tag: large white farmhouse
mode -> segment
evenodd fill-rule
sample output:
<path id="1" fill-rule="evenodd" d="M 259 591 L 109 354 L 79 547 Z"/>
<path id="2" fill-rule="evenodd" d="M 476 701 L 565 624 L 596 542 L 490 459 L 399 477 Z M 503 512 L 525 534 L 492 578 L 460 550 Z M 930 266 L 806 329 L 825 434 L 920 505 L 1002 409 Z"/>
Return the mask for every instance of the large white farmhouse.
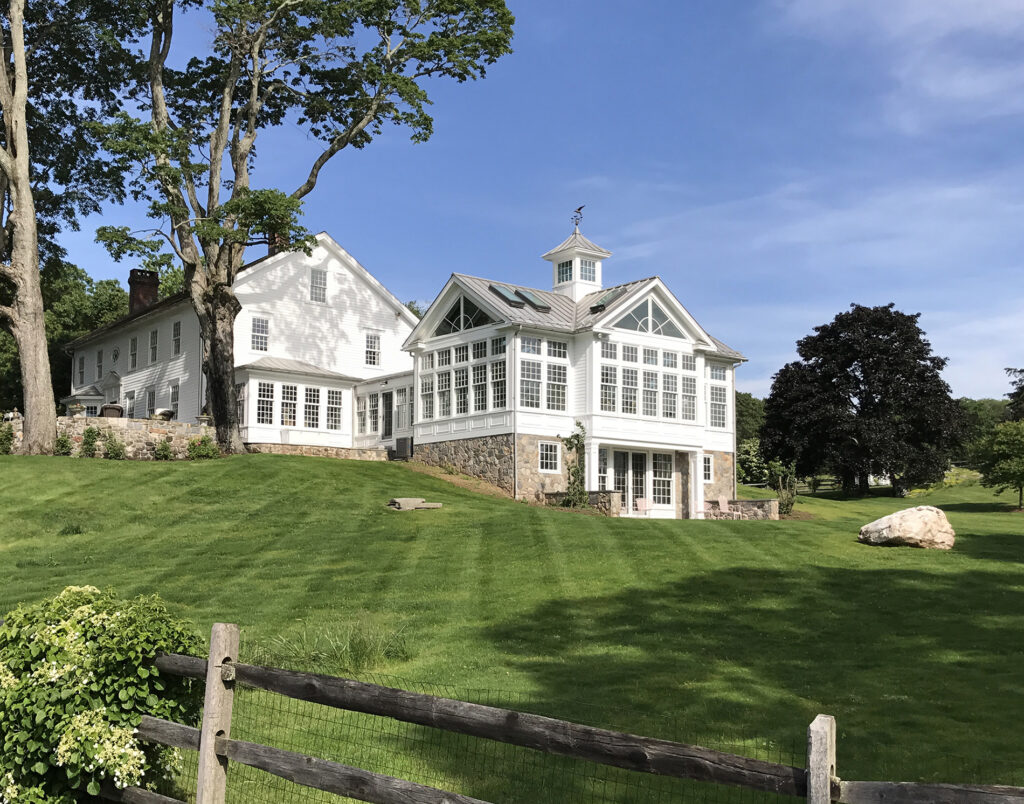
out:
<path id="1" fill-rule="evenodd" d="M 735 498 L 734 367 L 745 359 L 704 330 L 657 276 L 607 288 L 602 283 L 603 263 L 611 254 L 582 236 L 577 228 L 568 239 L 542 256 L 552 264 L 553 288 L 547 291 L 454 273 L 420 321 L 331 238 L 321 233 L 311 256 L 288 252 L 263 258 L 242 271 L 235 288 L 243 309 L 236 321 L 236 366 L 243 440 L 251 444 L 284 444 L 347 448 L 386 448 L 487 479 L 520 500 L 566 490 L 570 459 L 562 443 L 580 421 L 586 430 L 586 482 L 588 490 L 620 492 L 623 516 L 702 518 L 705 499 Z M 72 394 L 63 401 L 81 403 L 94 415 L 104 402 L 120 402 L 128 417 L 144 417 L 163 407 L 187 421 L 201 413 L 204 396 L 198 321 L 184 294 L 155 302 L 155 275 L 133 270 L 131 282 L 132 309 L 125 319 L 73 342 Z"/>

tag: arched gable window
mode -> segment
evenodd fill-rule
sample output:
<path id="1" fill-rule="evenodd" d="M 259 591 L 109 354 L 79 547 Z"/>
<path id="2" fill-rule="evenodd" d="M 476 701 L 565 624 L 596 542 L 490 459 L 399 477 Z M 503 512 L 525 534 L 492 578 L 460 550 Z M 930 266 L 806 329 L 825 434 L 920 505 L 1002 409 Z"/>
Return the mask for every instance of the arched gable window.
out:
<path id="1" fill-rule="evenodd" d="M 491 318 L 470 300 L 461 296 L 452 306 L 434 332 L 435 337 L 478 327 L 493 323 Z"/>
<path id="2" fill-rule="evenodd" d="M 651 299 L 647 299 L 636 306 L 629 313 L 614 324 L 615 328 L 685 339 L 683 334 L 658 304 Z"/>

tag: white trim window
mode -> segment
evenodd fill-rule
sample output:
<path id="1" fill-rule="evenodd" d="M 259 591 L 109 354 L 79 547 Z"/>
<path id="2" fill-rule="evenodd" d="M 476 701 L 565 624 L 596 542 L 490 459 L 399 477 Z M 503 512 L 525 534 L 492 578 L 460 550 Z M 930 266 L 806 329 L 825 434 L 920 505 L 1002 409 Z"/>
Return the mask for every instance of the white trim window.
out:
<path id="1" fill-rule="evenodd" d="M 310 273 L 310 301 L 315 303 L 326 304 L 327 300 L 328 272 L 324 269 L 311 268 Z"/>
<path id="2" fill-rule="evenodd" d="M 561 473 L 561 455 L 560 444 L 557 442 L 545 442 L 543 441 L 539 443 L 539 471 L 543 473 Z"/>
<path id="3" fill-rule="evenodd" d="M 622 413 L 633 414 L 637 414 L 637 399 L 638 373 L 636 369 L 626 368 L 622 368 Z"/>
<path id="4" fill-rule="evenodd" d="M 480 363 L 472 366 L 473 400 L 473 408 L 475 412 L 487 411 L 487 363 Z"/>
<path id="5" fill-rule="evenodd" d="M 618 360 L 618 344 L 606 341 L 601 341 L 601 358 L 607 360 Z"/>
<path id="6" fill-rule="evenodd" d="M 491 395 L 491 401 L 492 409 L 501 409 L 505 408 L 507 403 L 506 364 L 503 360 L 490 363 Z"/>
<path id="7" fill-rule="evenodd" d="M 420 378 L 421 400 L 421 417 L 425 420 L 433 419 L 434 415 L 434 376 L 426 376 Z"/>
<path id="8" fill-rule="evenodd" d="M 647 417 L 657 417 L 658 413 L 658 372 L 643 371 L 643 388 L 642 405 L 643 415 Z"/>
<path id="9" fill-rule="evenodd" d="M 422 355 L 420 361 L 420 369 L 423 371 L 434 370 L 434 352 L 429 352 Z"/>
<path id="10" fill-rule="evenodd" d="M 468 368 L 463 367 L 455 369 L 454 387 L 455 391 L 455 411 L 456 415 L 466 415 L 469 411 L 468 390 Z M 458 348 L 455 353 L 458 354 Z"/>
<path id="11" fill-rule="evenodd" d="M 622 345 L 622 360 L 626 362 L 638 362 L 638 348 L 633 345 Z"/>
<path id="12" fill-rule="evenodd" d="M 596 282 L 596 262 L 593 260 L 580 258 L 580 270 L 579 275 L 581 281 L 592 282 Z"/>
<path id="13" fill-rule="evenodd" d="M 552 364 L 548 363 L 547 369 L 546 407 L 550 410 L 565 411 L 566 407 L 567 367 L 562 364 Z"/>
<path id="14" fill-rule="evenodd" d="M 377 333 L 366 333 L 365 346 L 365 360 L 367 366 L 380 366 L 381 348 L 380 335 Z"/>
<path id="15" fill-rule="evenodd" d="M 138 337 L 132 337 L 129 342 L 129 371 L 135 371 L 138 366 Z"/>
<path id="16" fill-rule="evenodd" d="M 281 426 L 297 426 L 297 406 L 298 394 L 296 385 L 282 385 L 280 416 L 280 422 Z"/>
<path id="17" fill-rule="evenodd" d="M 85 385 L 85 355 L 79 355 L 78 360 L 78 380 L 77 384 L 80 388 Z"/>
<path id="18" fill-rule="evenodd" d="M 156 363 L 158 359 L 158 347 L 159 331 L 155 329 L 150 332 L 149 339 L 149 363 L 152 364 Z"/>
<path id="19" fill-rule="evenodd" d="M 252 320 L 251 333 L 251 348 L 255 351 L 267 352 L 269 347 L 269 319 L 262 317 L 254 317 Z"/>
<path id="20" fill-rule="evenodd" d="M 647 365 L 658 366 L 658 349 L 644 348 L 643 351 L 643 363 Z"/>
<path id="21" fill-rule="evenodd" d="M 337 389 L 327 389 L 326 426 L 328 430 L 342 430 L 342 410 L 343 392 Z"/>
<path id="22" fill-rule="evenodd" d="M 559 262 L 557 266 L 557 283 L 560 284 L 566 282 L 572 281 L 573 277 L 573 263 L 572 259 L 567 261 Z"/>
<path id="23" fill-rule="evenodd" d="M 506 336 L 501 336 L 491 339 L 491 352 L 492 356 L 497 356 L 506 353 Z"/>
<path id="24" fill-rule="evenodd" d="M 675 418 L 677 411 L 677 397 L 678 379 L 676 375 L 670 374 L 664 374 L 662 377 L 662 416 L 665 418 Z"/>
<path id="25" fill-rule="evenodd" d="M 438 367 L 446 367 L 451 365 L 452 359 L 451 348 L 447 348 L 437 351 L 437 363 Z"/>
<path id="26" fill-rule="evenodd" d="M 694 355 L 690 354 L 682 354 L 681 357 L 680 370 L 687 372 L 696 372 L 696 360 Z"/>
<path id="27" fill-rule="evenodd" d="M 146 406 L 147 418 L 151 418 L 154 416 L 156 407 L 156 392 L 155 388 L 148 388 L 146 391 Z"/>
<path id="28" fill-rule="evenodd" d="M 367 400 L 365 396 L 358 396 L 356 400 L 357 434 L 364 435 L 367 431 Z"/>
<path id="29" fill-rule="evenodd" d="M 126 418 L 135 418 L 135 390 L 125 392 L 124 398 L 125 414 Z"/>
<path id="30" fill-rule="evenodd" d="M 709 385 L 709 426 L 716 428 L 727 428 L 727 392 L 726 387 L 721 385 Z"/>
<path id="31" fill-rule="evenodd" d="M 521 360 L 520 365 L 521 380 L 520 385 L 520 402 L 523 407 L 540 409 L 541 405 L 541 393 L 542 365 L 539 361 Z"/>
<path id="32" fill-rule="evenodd" d="M 521 336 L 520 348 L 521 354 L 542 355 L 542 339 L 540 338 L 529 336 Z"/>
<path id="33" fill-rule="evenodd" d="M 103 371 L 103 349 L 96 351 L 96 378 L 98 382 L 102 379 Z"/>
<path id="34" fill-rule="evenodd" d="M 409 402 L 411 388 L 403 387 L 395 390 L 395 409 L 396 413 L 395 426 L 395 430 L 403 430 L 411 426 L 411 406 Z"/>
<path id="35" fill-rule="evenodd" d="M 451 371 L 437 373 L 438 412 L 438 416 L 444 418 L 451 416 Z"/>
<path id="36" fill-rule="evenodd" d="M 247 422 L 246 400 L 247 394 L 247 386 L 244 382 L 235 385 L 236 391 L 236 415 L 240 426 L 244 427 Z"/>
<path id="37" fill-rule="evenodd" d="M 562 359 L 568 359 L 568 349 L 567 342 L 561 341 L 547 340 L 547 356 L 551 358 Z"/>
<path id="38" fill-rule="evenodd" d="M 724 365 L 714 364 L 708 364 L 708 374 L 710 380 L 718 382 L 727 382 L 727 370 Z"/>
<path id="39" fill-rule="evenodd" d="M 652 501 L 654 505 L 670 506 L 673 502 L 673 456 L 669 453 L 653 453 L 652 486 Z"/>
<path id="40" fill-rule="evenodd" d="M 169 385 L 169 407 L 173 412 L 173 419 L 178 420 L 179 408 L 180 386 L 178 380 L 173 380 Z"/>
<path id="41" fill-rule="evenodd" d="M 617 404 L 618 388 L 617 384 L 618 372 L 617 366 L 601 364 L 600 408 L 602 412 L 616 412 Z"/>
<path id="42" fill-rule="evenodd" d="M 487 340 L 483 340 L 472 343 L 472 360 L 482 360 L 487 358 Z"/>
<path id="43" fill-rule="evenodd" d="M 311 429 L 319 429 L 321 392 L 319 388 L 311 387 L 306 387 L 304 394 L 304 427 Z"/>
<path id="44" fill-rule="evenodd" d="M 681 418 L 685 420 L 692 421 L 696 421 L 696 377 L 684 376 L 680 377 L 681 385 L 680 408 Z"/>
<path id="45" fill-rule="evenodd" d="M 378 433 L 380 428 L 379 403 L 379 393 L 371 393 L 369 396 L 369 424 L 370 432 L 374 433 Z"/>
<path id="46" fill-rule="evenodd" d="M 662 354 L 662 363 L 663 367 L 673 369 L 678 368 L 678 352 L 664 351 Z"/>
<path id="47" fill-rule="evenodd" d="M 468 344 L 455 345 L 454 352 L 454 361 L 456 364 L 470 361 L 469 360 L 469 348 Z"/>
<path id="48" fill-rule="evenodd" d="M 85 417 L 96 417 L 98 414 L 98 407 L 94 404 L 92 405 L 85 405 Z"/>
<path id="49" fill-rule="evenodd" d="M 598 491 L 608 491 L 608 450 L 601 447 L 598 451 Z"/>
<path id="50" fill-rule="evenodd" d="M 703 476 L 703 483 L 711 483 L 714 479 L 714 470 L 713 472 L 714 463 L 712 455 L 704 455 L 702 464 Z"/>
<path id="51" fill-rule="evenodd" d="M 181 354 L 181 320 L 173 322 L 172 327 L 172 352 L 173 356 L 177 356 Z"/>
<path id="52" fill-rule="evenodd" d="M 274 400 L 275 394 L 275 385 L 271 382 L 258 382 L 257 410 L 256 420 L 258 424 L 272 425 L 273 421 Z"/>

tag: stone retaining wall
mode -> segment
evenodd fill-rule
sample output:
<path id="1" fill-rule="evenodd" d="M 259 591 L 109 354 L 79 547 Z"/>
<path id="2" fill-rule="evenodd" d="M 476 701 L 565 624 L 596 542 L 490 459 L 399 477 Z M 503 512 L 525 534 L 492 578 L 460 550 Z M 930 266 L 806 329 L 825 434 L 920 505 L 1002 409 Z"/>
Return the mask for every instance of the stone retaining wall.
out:
<path id="1" fill-rule="evenodd" d="M 97 457 L 104 457 L 106 453 L 104 442 L 109 435 L 113 435 L 125 444 L 127 460 L 153 460 L 156 446 L 160 441 L 169 440 L 173 459 L 186 459 L 188 442 L 192 439 L 204 436 L 215 438 L 215 429 L 209 426 L 184 422 L 100 417 L 57 417 L 57 434 L 67 434 L 71 439 L 73 446 L 73 455 L 77 455 L 82 442 L 84 430 L 92 426 L 100 431 L 96 454 Z"/>
<path id="2" fill-rule="evenodd" d="M 250 443 L 245 445 L 250 453 L 262 454 L 295 455 L 341 459 L 371 461 L 387 461 L 387 451 L 383 448 L 349 448 L 290 444 Z"/>
<path id="3" fill-rule="evenodd" d="M 622 505 L 622 496 L 619 492 L 603 491 L 592 491 L 588 493 L 590 506 L 594 509 L 606 516 L 617 517 L 621 515 Z M 546 505 L 561 507 L 567 492 L 554 492 L 545 494 L 544 499 Z"/>
<path id="4" fill-rule="evenodd" d="M 755 520 L 779 520 L 779 502 L 776 498 L 766 500 L 728 500 L 729 513 L 724 516 L 717 501 L 705 501 L 705 519 L 732 519 Z M 738 513 L 738 517 L 732 515 Z"/>
<path id="5" fill-rule="evenodd" d="M 14 440 L 12 446 L 12 454 L 19 454 L 21 450 L 23 439 L 23 418 L 19 418 L 6 422 L 0 421 L 0 426 L 11 423 L 14 436 Z"/>
<path id="6" fill-rule="evenodd" d="M 444 468 L 449 467 L 458 472 L 482 479 L 512 495 L 514 483 L 513 444 L 511 434 L 497 435 L 427 443 L 414 443 L 413 458 L 423 463 Z"/>

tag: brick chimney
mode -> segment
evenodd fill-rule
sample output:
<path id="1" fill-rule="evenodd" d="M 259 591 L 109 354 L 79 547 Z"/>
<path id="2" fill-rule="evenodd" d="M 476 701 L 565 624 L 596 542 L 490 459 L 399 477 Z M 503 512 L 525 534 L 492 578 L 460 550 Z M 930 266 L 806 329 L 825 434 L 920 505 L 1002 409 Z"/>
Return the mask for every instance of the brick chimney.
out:
<path id="1" fill-rule="evenodd" d="M 158 272 L 141 269 L 131 269 L 129 277 L 129 315 L 143 310 L 158 302 L 159 276 Z"/>

